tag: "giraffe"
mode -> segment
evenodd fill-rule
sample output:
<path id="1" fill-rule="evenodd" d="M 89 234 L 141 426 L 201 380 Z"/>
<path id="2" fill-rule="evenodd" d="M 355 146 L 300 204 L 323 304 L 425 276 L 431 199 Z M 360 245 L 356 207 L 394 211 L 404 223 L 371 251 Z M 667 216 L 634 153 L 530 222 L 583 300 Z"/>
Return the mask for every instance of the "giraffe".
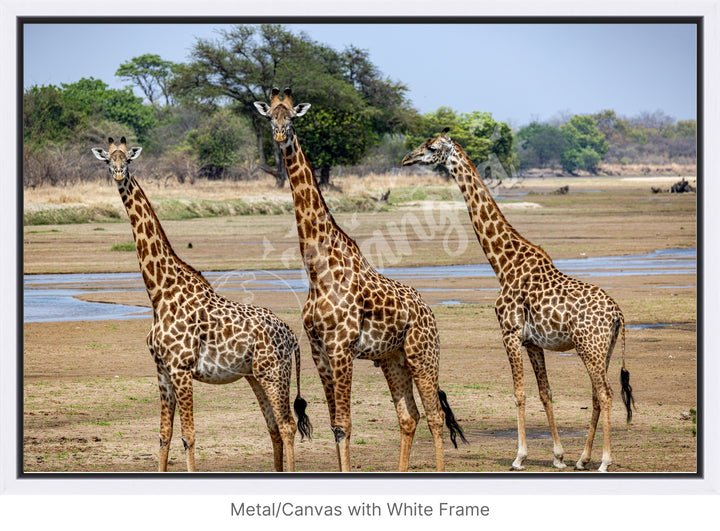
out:
<path id="1" fill-rule="evenodd" d="M 439 340 L 434 314 L 415 289 L 383 276 L 370 265 L 355 242 L 336 223 L 326 204 L 294 130 L 293 121 L 307 112 L 310 104 L 302 103 L 294 107 L 291 89 L 284 89 L 284 99 L 280 98 L 278 89 L 274 87 L 270 103 L 254 102 L 258 112 L 270 120 L 273 138 L 281 150 L 287 170 L 294 202 L 301 257 L 309 279 L 308 297 L 302 311 L 303 323 L 326 396 L 340 471 L 350 471 L 350 442 L 351 428 L 350 401 L 354 359 L 369 360 L 380 367 L 388 383 L 399 421 L 401 440 L 398 471 L 408 471 L 411 446 L 420 415 L 413 394 L 413 383 L 417 387 L 433 438 L 437 471 L 444 471 L 443 440 L 443 418 L 448 428 L 454 446 L 458 435 L 465 442 L 465 437 L 447 402 L 447 396 L 439 387 Z"/>
<path id="2" fill-rule="evenodd" d="M 130 220 L 143 279 L 153 308 L 153 323 L 146 341 L 156 365 L 161 401 L 160 444 L 159 471 L 166 472 L 176 404 L 179 410 L 183 444 L 185 448 L 188 472 L 195 472 L 195 434 L 193 414 L 193 380 L 213 384 L 228 384 L 245 376 L 258 400 L 272 439 L 275 471 L 282 471 L 284 453 L 288 471 L 294 471 L 294 439 L 298 428 L 302 438 L 311 436 L 311 426 L 305 411 L 307 404 L 300 394 L 300 352 L 296 336 L 288 326 L 270 311 L 264 308 L 233 302 L 217 294 L 201 273 L 180 259 L 175 253 L 146 195 L 129 169 L 129 164 L 140 155 L 141 147 L 128 148 L 124 136 L 118 145 L 109 137 L 109 149 L 92 148 L 95 157 L 105 162 L 116 184 Z M 289 395 L 293 355 L 295 359 L 298 392 L 293 405 L 298 419 L 296 424 L 289 410 Z"/>
<path id="3" fill-rule="evenodd" d="M 512 373 L 518 425 L 518 452 L 510 470 L 522 470 L 527 454 L 522 348 L 526 349 L 536 376 L 540 397 L 544 407 L 553 439 L 554 466 L 561 469 L 566 467 L 563 461 L 564 452 L 555 424 L 551 394 L 546 369 L 543 349 L 565 351 L 574 348 L 586 366 L 592 385 L 593 410 L 587 441 L 575 468 L 584 471 L 589 461 L 598 420 L 601 415 L 603 423 L 603 454 L 599 471 L 606 472 L 611 463 L 610 434 L 610 418 L 612 394 L 607 374 L 611 356 L 620 332 L 622 337 L 621 395 L 627 411 L 627 422 L 631 421 L 634 401 L 625 362 L 625 328 L 623 315 L 617 303 L 600 288 L 567 276 L 558 270 L 547 253 L 521 236 L 507 221 L 482 181 L 474 165 L 458 143 L 447 136 L 449 128 L 445 128 L 438 137 L 429 140 L 403 158 L 402 165 L 425 164 L 442 164 L 448 169 L 463 193 L 476 235 L 499 281 L 501 288 L 495 307 Z"/>

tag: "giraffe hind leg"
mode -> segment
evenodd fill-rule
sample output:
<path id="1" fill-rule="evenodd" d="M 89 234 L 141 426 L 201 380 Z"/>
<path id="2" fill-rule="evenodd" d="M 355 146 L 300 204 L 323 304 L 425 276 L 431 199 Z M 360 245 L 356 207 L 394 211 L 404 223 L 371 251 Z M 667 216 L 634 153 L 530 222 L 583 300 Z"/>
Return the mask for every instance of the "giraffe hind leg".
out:
<path id="1" fill-rule="evenodd" d="M 436 462 L 436 470 L 439 472 L 445 472 L 443 441 L 444 412 L 441 403 L 439 394 L 437 377 L 432 379 L 425 378 L 416 374 L 413 374 L 414 379 L 424 408 L 429 429 L 433 438 Z"/>
<path id="2" fill-rule="evenodd" d="M 420 415 L 413 396 L 413 384 L 412 377 L 401 355 L 397 354 L 390 358 L 382 359 L 380 366 L 387 381 L 395 407 L 401 432 L 401 440 L 398 472 L 406 472 L 409 467 L 409 462 L 412 444 Z"/>
<path id="3" fill-rule="evenodd" d="M 443 441 L 444 410 L 440 402 L 439 389 L 438 343 L 437 336 L 428 337 L 424 331 L 416 328 L 409 331 L 406 338 L 405 347 L 405 356 L 424 408 L 429 429 L 432 435 L 434 444 L 437 471 L 442 473 L 445 469 Z M 433 346 L 428 348 L 428 344 Z"/>
<path id="4" fill-rule="evenodd" d="M 598 420 L 602 416 L 603 426 L 603 452 L 601 464 L 599 468 L 599 472 L 606 472 L 612 462 L 611 451 L 611 434 L 610 417 L 612 401 L 612 391 L 607 376 L 606 366 L 611 352 L 594 353 L 592 349 L 578 346 L 577 351 L 586 366 L 593 388 L 593 412 L 586 444 L 580 459 L 575 467 L 582 470 L 590 459 L 590 454 Z"/>
<path id="5" fill-rule="evenodd" d="M 189 371 L 182 370 L 171 374 L 172 379 L 180 415 L 182 438 L 186 452 L 187 472 L 195 472 L 195 435 L 193 411 L 193 384 L 192 377 Z"/>
<path id="6" fill-rule="evenodd" d="M 553 453 L 554 457 L 553 466 L 561 470 L 567 466 L 563 463 L 564 452 L 555 422 L 552 400 L 552 395 L 549 384 L 545 362 L 543 349 L 529 343 L 526 347 L 537 381 L 540 397 L 544 407 L 553 440 Z"/>
<path id="7" fill-rule="evenodd" d="M 575 470 L 586 470 L 587 463 L 590 461 L 594 438 L 598 421 L 600 414 L 600 406 L 595 388 L 593 384 L 592 394 L 593 410 L 586 442 L 581 456 L 575 466 Z"/>
<path id="8" fill-rule="evenodd" d="M 290 414 L 287 392 L 283 393 L 281 389 L 282 385 L 275 385 L 271 382 L 253 377 L 247 377 L 260 406 L 270 434 L 273 446 L 274 468 L 276 472 L 283 472 L 285 462 L 287 472 L 295 472 L 294 444 L 296 429 L 296 425 Z"/>

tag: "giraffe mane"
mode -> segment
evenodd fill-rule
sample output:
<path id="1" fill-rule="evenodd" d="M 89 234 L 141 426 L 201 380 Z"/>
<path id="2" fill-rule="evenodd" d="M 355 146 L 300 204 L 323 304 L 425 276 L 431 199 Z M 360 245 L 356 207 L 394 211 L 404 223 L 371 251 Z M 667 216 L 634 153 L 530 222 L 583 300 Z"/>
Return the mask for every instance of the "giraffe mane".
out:
<path id="1" fill-rule="evenodd" d="M 159 236 L 162 242 L 168 250 L 171 257 L 182 267 L 190 273 L 195 276 L 209 287 L 211 287 L 210 283 L 205 278 L 200 271 L 187 263 L 178 256 L 170 243 L 164 230 L 153 208 L 149 208 L 148 210 L 153 219 L 155 226 L 159 228 Z M 146 194 L 133 175 L 130 176 L 131 180 L 147 204 L 151 204 Z"/>

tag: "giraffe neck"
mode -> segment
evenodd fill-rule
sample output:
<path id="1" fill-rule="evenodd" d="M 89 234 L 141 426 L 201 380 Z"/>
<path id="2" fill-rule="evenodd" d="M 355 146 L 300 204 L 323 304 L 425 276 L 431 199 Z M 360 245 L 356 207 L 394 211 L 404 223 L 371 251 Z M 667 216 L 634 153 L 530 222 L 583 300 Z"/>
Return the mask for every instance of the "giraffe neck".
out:
<path id="1" fill-rule="evenodd" d="M 298 142 L 297 137 L 293 135 L 293 140 L 280 148 L 281 149 L 286 167 L 293 197 L 301 255 L 305 267 L 309 275 L 311 283 L 327 266 L 327 254 L 338 245 L 339 239 L 343 240 L 347 251 L 356 250 L 356 245 L 338 226 L 329 210 L 313 174 L 311 166 Z"/>
<path id="2" fill-rule="evenodd" d="M 160 299 L 164 290 L 171 284 L 177 284 L 182 282 L 177 274 L 181 271 L 189 272 L 191 276 L 196 276 L 201 283 L 207 283 L 201 274 L 185 263 L 175 254 L 159 221 L 146 195 L 133 176 L 130 176 L 117 186 L 129 217 L 137 250 L 138 258 L 144 282 L 149 296 L 154 307 Z"/>
<path id="3" fill-rule="evenodd" d="M 445 164 L 459 186 L 465 199 L 477 238 L 491 266 L 501 282 L 505 279 L 507 271 L 514 268 L 513 261 L 515 253 L 522 247 L 533 246 L 519 234 L 506 219 L 480 177 L 476 168 L 461 147 L 455 143 L 454 147 Z"/>

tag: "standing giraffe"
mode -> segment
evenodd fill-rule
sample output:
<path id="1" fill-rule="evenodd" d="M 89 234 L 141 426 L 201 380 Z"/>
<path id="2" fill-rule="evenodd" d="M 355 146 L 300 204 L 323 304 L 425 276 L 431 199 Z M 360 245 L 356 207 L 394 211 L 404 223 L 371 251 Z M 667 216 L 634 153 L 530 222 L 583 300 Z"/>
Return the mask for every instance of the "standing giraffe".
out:
<path id="1" fill-rule="evenodd" d="M 413 381 L 417 387 L 434 441 L 437 471 L 444 471 L 443 442 L 443 416 L 450 431 L 452 443 L 457 447 L 456 437 L 465 438 L 447 402 L 445 393 L 439 389 L 439 341 L 434 314 L 416 290 L 386 277 L 375 270 L 361 253 L 356 243 L 337 225 L 324 200 L 307 159 L 299 144 L 292 121 L 305 114 L 311 104 L 304 103 L 293 107 L 291 89 L 286 89 L 282 101 L 275 87 L 269 106 L 264 102 L 255 102 L 256 109 L 271 122 L 273 138 L 282 151 L 293 196 L 301 256 L 309 278 L 309 293 L 302 312 L 304 327 L 311 344 L 312 355 L 324 387 L 341 471 L 350 471 L 349 446 L 351 431 L 350 400 L 354 358 L 372 361 L 381 368 L 388 383 L 399 421 L 401 436 L 399 471 L 407 471 L 414 434 L 420 416 L 413 395 Z"/>
<path id="2" fill-rule="evenodd" d="M 245 376 L 257 398 L 272 438 L 275 471 L 283 471 L 283 452 L 290 472 L 294 470 L 294 441 L 296 429 L 300 429 L 301 437 L 310 436 L 311 425 L 305 412 L 306 402 L 300 397 L 300 354 L 296 337 L 290 328 L 269 310 L 228 300 L 215 293 L 202 274 L 184 262 L 175 254 L 147 197 L 129 170 L 129 163 L 139 156 L 142 148 L 134 147 L 128 150 L 124 136 L 118 146 L 109 138 L 109 152 L 99 148 L 91 149 L 95 156 L 106 163 L 116 183 L 131 223 L 143 278 L 153 309 L 153 325 L 147 337 L 147 344 L 156 363 L 161 400 L 160 454 L 159 471 L 166 471 L 176 403 L 179 408 L 183 443 L 187 454 L 187 468 L 189 472 L 195 471 L 195 434 L 193 416 L 193 379 L 210 384 L 228 384 Z M 289 409 L 289 393 L 293 355 L 296 363 L 298 393 L 293 405 L 298 418 L 297 428 Z"/>
<path id="3" fill-rule="evenodd" d="M 426 164 L 442 164 L 448 169 L 462 191 L 478 239 L 501 285 L 501 291 L 495 306 L 511 368 L 518 419 L 518 452 L 510 470 L 522 470 L 527 453 L 525 426 L 525 400 L 521 346 L 526 348 L 537 379 L 540 396 L 549 422 L 554 444 L 554 467 L 564 468 L 563 450 L 554 420 L 552 401 L 546 370 L 543 349 L 565 351 L 574 347 L 587 368 L 592 384 L 593 410 L 587 441 L 575 469 L 584 470 L 590 458 L 597 423 L 601 413 L 603 422 L 603 455 L 599 471 L 606 472 L 611 462 L 610 439 L 610 418 L 612 394 L 607 375 L 610 360 L 618 335 L 622 331 L 622 363 L 621 374 L 622 398 L 627 410 L 627 421 L 631 421 L 633 397 L 625 364 L 625 331 L 623 315 L 617 303 L 600 288 L 567 276 L 554 267 L 550 257 L 539 247 L 528 242 L 508 223 L 479 176 L 477 170 L 459 144 L 447 137 L 448 127 L 437 138 L 431 139 L 404 157 L 401 165 Z"/>

